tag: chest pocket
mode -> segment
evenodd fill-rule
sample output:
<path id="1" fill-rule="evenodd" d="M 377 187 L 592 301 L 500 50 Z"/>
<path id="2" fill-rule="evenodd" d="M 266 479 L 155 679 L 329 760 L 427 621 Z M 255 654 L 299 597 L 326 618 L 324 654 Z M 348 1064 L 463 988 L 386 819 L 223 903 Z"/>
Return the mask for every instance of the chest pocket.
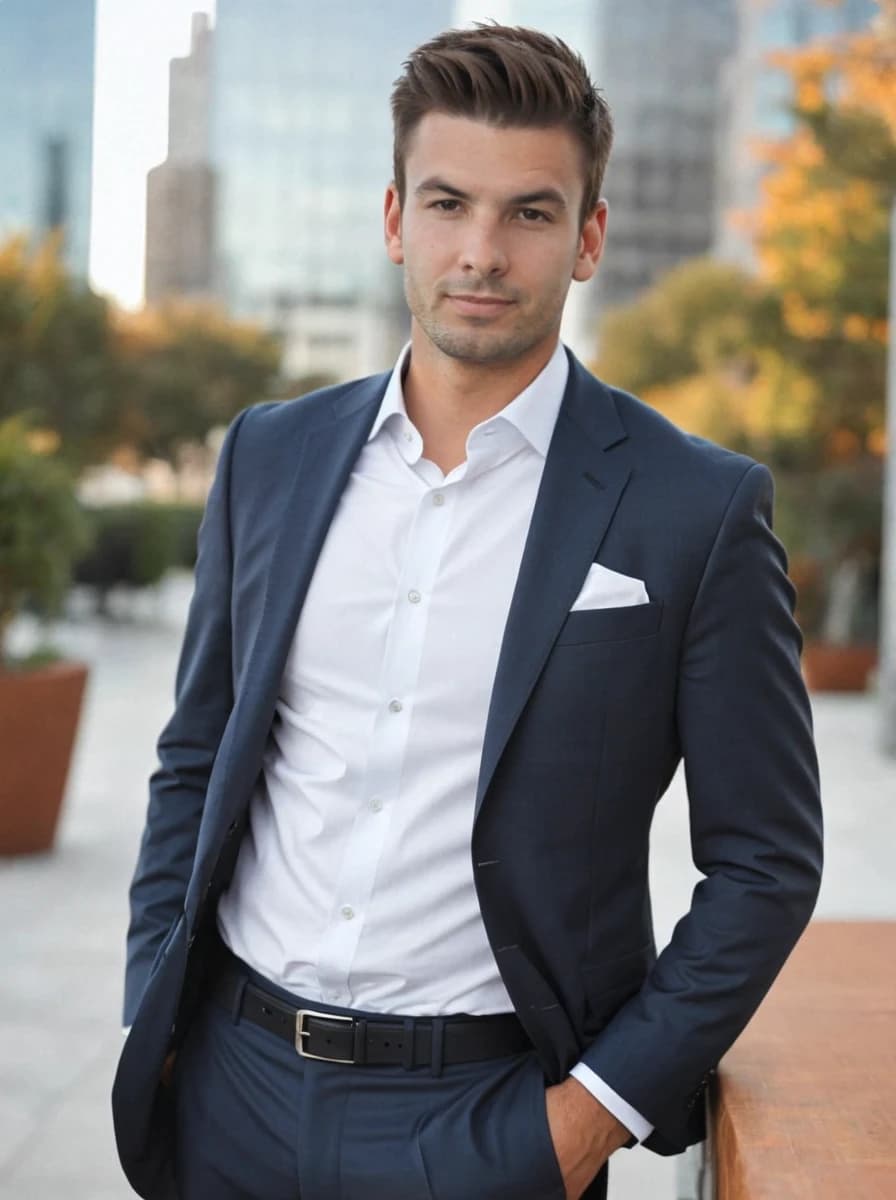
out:
<path id="1" fill-rule="evenodd" d="M 555 646 L 584 644 L 607 641 L 618 641 L 649 637 L 657 633 L 661 624 L 663 606 L 661 601 L 655 600 L 648 603 L 621 607 L 571 611 L 568 615 L 555 642 Z"/>

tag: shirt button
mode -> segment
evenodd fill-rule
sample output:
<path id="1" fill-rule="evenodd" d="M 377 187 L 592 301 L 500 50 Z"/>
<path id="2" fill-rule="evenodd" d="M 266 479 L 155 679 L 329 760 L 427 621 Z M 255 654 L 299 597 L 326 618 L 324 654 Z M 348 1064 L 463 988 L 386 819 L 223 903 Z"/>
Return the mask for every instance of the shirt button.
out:
<path id="1" fill-rule="evenodd" d="M 443 494 L 439 493 L 435 493 L 433 497 L 433 504 L 436 506 L 442 506 L 445 502 L 445 498 Z"/>
<path id="2" fill-rule="evenodd" d="M 415 590 L 411 590 L 408 594 L 408 599 L 410 603 L 415 604 L 419 603 L 421 599 L 421 595 L 419 591 Z"/>
<path id="3" fill-rule="evenodd" d="M 375 797 L 370 800 L 369 805 L 370 810 L 374 812 L 380 812 L 383 807 L 383 800 L 379 797 Z"/>
<path id="4" fill-rule="evenodd" d="M 389 710 L 393 713 L 398 713 L 402 711 L 403 707 L 402 703 L 396 699 L 389 702 Z"/>
<path id="5" fill-rule="evenodd" d="M 413 435 L 409 432 L 405 432 L 403 436 L 404 436 L 405 441 L 410 442 L 413 440 Z"/>
<path id="6" fill-rule="evenodd" d="M 353 908 L 347 905 L 342 907 L 341 912 L 342 917 L 347 920 L 352 920 L 355 914 Z"/>

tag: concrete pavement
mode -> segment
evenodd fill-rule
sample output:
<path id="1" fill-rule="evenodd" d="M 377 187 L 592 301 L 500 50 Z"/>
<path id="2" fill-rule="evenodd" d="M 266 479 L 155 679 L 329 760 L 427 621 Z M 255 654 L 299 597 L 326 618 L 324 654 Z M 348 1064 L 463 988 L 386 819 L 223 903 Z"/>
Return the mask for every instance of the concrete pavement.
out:
<path id="1" fill-rule="evenodd" d="M 112 1139 L 108 1096 L 121 1039 L 120 1004 L 127 891 L 145 811 L 147 778 L 155 764 L 154 742 L 171 709 L 175 666 L 189 579 L 173 576 L 156 595 L 142 596 L 127 606 L 132 617 L 118 621 L 70 620 L 57 626 L 53 637 L 68 652 L 86 658 L 93 666 L 57 849 L 47 856 L 0 861 L 0 962 L 0 1196 L 7 1200 L 122 1200 L 132 1194 L 119 1170 Z M 891 858 L 896 838 L 896 761 L 883 758 L 877 747 L 876 713 L 869 697 L 817 697 L 814 705 L 826 809 L 827 869 L 817 916 L 896 918 L 896 895 Z M 653 831 L 652 877 L 657 938 L 662 946 L 687 904 L 697 873 L 690 864 L 683 779 L 680 772 L 659 808 Z M 613 1158 L 611 1200 L 674 1200 L 675 1164 L 638 1149 Z M 35 633 L 26 621 L 14 631 L 23 648 Z"/>

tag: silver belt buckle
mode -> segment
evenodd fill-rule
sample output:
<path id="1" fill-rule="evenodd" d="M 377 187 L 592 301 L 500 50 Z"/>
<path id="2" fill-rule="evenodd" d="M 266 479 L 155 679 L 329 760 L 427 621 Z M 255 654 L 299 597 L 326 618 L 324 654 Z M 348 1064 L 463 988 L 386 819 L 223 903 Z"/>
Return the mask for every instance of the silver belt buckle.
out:
<path id="1" fill-rule="evenodd" d="M 310 1032 L 304 1028 L 305 1018 L 316 1017 L 331 1021 L 340 1021 L 354 1024 L 354 1018 L 335 1014 L 311 1010 L 299 1009 L 296 1015 L 295 1038 L 295 1047 L 299 1055 L 304 1058 L 328 1062 L 354 1065 L 354 1058 L 336 1058 L 309 1053 L 302 1041 L 310 1036 Z"/>

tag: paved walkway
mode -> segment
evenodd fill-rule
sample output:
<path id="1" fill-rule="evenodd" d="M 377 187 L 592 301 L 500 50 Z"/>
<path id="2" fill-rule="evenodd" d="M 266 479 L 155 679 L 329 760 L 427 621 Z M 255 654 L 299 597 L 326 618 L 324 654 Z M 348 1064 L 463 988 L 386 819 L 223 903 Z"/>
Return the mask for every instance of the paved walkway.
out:
<path id="1" fill-rule="evenodd" d="M 0 862 L 0 962 L 0 1196 L 6 1200 L 125 1200 L 131 1193 L 119 1171 L 112 1140 L 108 1095 L 120 1043 L 120 999 L 127 890 L 145 810 L 147 777 L 153 768 L 155 739 L 170 711 L 187 580 L 174 578 L 156 597 L 140 597 L 140 621 L 64 623 L 56 640 L 93 664 L 85 711 L 57 850 L 52 855 Z M 876 749 L 875 711 L 869 698 L 821 697 L 815 707 L 827 813 L 828 866 L 817 915 L 829 917 L 896 917 L 891 857 L 896 838 L 896 761 L 883 759 Z M 690 865 L 683 783 L 679 774 L 660 808 L 654 827 L 652 876 L 658 941 L 663 942 L 686 905 L 697 874 Z M 639 1150 L 617 1154 L 612 1164 L 611 1200 L 675 1200 L 675 1163 Z M 17 631 L 25 642 L 30 630 L 20 625 Z"/>

